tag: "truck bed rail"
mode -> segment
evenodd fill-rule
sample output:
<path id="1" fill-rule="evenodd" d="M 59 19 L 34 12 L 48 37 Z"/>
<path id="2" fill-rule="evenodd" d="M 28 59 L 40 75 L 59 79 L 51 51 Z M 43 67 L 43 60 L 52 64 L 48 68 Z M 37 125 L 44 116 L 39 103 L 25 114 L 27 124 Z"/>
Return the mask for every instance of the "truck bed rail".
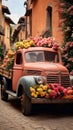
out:
<path id="1" fill-rule="evenodd" d="M 1 67 L 0 68 L 0 75 L 5 77 L 9 79 L 13 78 L 12 77 L 12 73 L 13 71 L 14 70 L 10 69 L 7 71 L 5 68 Z"/>

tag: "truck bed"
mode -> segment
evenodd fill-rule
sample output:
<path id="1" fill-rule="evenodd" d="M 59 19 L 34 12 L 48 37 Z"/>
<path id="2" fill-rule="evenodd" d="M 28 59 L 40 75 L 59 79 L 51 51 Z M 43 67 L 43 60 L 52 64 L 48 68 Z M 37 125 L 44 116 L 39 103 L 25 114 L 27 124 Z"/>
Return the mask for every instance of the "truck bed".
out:
<path id="1" fill-rule="evenodd" d="M 8 70 L 4 69 L 6 68 L 0 67 L 0 75 L 9 79 L 11 79 L 12 78 L 12 74 L 13 70 L 11 69 Z"/>

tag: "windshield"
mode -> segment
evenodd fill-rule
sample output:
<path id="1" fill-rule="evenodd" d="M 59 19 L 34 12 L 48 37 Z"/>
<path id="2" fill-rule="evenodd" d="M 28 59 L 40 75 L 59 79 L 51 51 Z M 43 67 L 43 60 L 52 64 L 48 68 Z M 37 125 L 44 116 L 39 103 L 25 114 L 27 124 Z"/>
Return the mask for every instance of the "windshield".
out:
<path id="1" fill-rule="evenodd" d="M 25 58 L 26 62 L 55 62 L 53 63 L 58 62 L 59 62 L 58 54 L 56 52 L 46 51 L 30 51 L 25 53 Z"/>

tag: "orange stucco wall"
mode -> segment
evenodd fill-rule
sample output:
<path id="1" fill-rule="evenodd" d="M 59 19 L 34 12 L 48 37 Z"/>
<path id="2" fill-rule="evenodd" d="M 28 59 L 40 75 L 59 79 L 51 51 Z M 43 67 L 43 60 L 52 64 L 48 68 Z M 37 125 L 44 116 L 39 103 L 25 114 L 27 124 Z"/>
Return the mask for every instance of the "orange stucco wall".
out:
<path id="1" fill-rule="evenodd" d="M 6 22 L 4 23 L 5 29 L 4 41 L 5 47 L 6 45 L 6 50 L 10 49 L 10 27 L 9 23 Z"/>
<path id="2" fill-rule="evenodd" d="M 1 19 L 2 17 L 2 0 L 0 0 L 0 26 L 2 23 Z"/>
<path id="3" fill-rule="evenodd" d="M 56 1 L 52 0 L 35 0 L 35 2 L 33 2 L 32 13 L 32 34 L 33 36 L 37 36 L 41 34 L 43 30 L 44 31 L 46 28 L 46 21 L 47 11 L 46 10 L 48 6 L 51 6 L 52 8 L 52 32 L 53 38 L 54 36 L 56 40 L 60 43 L 62 43 L 63 37 L 62 32 L 59 31 L 59 14 L 58 10 L 59 4 L 59 0 L 54 0 Z"/>

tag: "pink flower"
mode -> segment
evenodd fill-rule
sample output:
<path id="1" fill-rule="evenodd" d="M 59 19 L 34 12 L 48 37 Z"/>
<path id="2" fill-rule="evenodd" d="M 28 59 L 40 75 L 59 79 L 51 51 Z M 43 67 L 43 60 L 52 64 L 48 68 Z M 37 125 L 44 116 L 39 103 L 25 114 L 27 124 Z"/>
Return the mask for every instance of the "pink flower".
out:
<path id="1" fill-rule="evenodd" d="M 72 9 L 73 11 L 73 5 L 69 7 L 67 11 L 70 12 Z"/>
<path id="2" fill-rule="evenodd" d="M 55 50 L 58 50 L 59 46 L 59 44 L 55 42 L 56 43 L 54 43 L 52 48 Z"/>
<path id="3" fill-rule="evenodd" d="M 66 20 L 66 18 L 62 19 L 60 19 L 59 24 L 61 24 L 65 22 Z"/>
<path id="4" fill-rule="evenodd" d="M 67 89 L 65 87 L 63 91 L 64 95 L 65 97 L 67 94 Z"/>
<path id="5" fill-rule="evenodd" d="M 73 15 L 73 9 L 70 13 L 70 15 Z"/>
<path id="6" fill-rule="evenodd" d="M 65 10 L 61 8 L 58 10 L 60 13 L 65 13 Z"/>
<path id="7" fill-rule="evenodd" d="M 60 3 L 60 6 L 64 7 L 65 5 L 65 3 Z"/>
<path id="8" fill-rule="evenodd" d="M 65 58 L 69 57 L 68 56 L 68 53 L 67 52 L 66 54 L 62 56 Z"/>
<path id="9" fill-rule="evenodd" d="M 73 63 L 73 58 L 72 57 L 68 59 L 68 61 L 72 61 Z"/>
<path id="10" fill-rule="evenodd" d="M 73 69 L 70 73 L 70 75 L 72 75 L 73 77 Z"/>

